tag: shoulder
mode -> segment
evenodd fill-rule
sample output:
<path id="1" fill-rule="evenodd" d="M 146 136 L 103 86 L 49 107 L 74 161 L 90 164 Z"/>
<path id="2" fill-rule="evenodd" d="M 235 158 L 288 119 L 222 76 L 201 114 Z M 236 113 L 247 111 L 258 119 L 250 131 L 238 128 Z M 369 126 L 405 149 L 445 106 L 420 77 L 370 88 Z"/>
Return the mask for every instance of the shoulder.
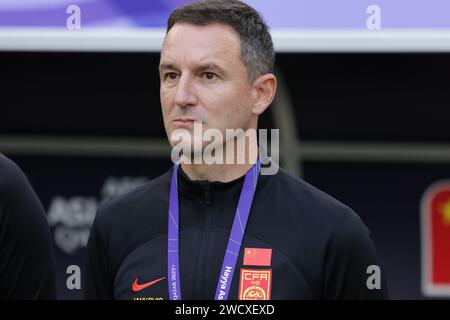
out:
<path id="1" fill-rule="evenodd" d="M 162 175 L 123 195 L 115 197 L 102 203 L 97 210 L 94 225 L 109 228 L 107 227 L 119 226 L 126 221 L 134 221 L 144 214 L 154 214 L 159 211 L 158 207 L 164 204 L 169 192 L 171 171 L 169 170 Z"/>
<path id="2" fill-rule="evenodd" d="M 92 226 L 88 243 L 88 251 L 94 250 L 99 246 L 105 251 L 113 270 L 117 270 L 123 260 L 130 252 L 144 241 L 153 237 L 163 230 L 164 226 L 167 222 L 167 215 L 168 198 L 170 183 L 170 170 L 164 174 L 139 187 L 128 193 L 111 199 L 101 204 L 97 210 Z"/>
<path id="3" fill-rule="evenodd" d="M 30 202 L 36 202 L 36 197 L 34 191 L 31 186 L 28 180 L 23 172 L 17 164 L 7 157 L 0 153 L 0 201 L 7 201 L 8 203 L 23 204 Z"/>
<path id="4" fill-rule="evenodd" d="M 316 214 L 337 215 L 339 219 L 344 215 L 356 215 L 351 208 L 337 199 L 307 182 L 290 174 L 284 169 L 280 168 L 275 182 L 277 186 L 285 196 L 286 201 L 294 203 L 303 209 L 309 209 L 306 211 L 312 211 Z"/>
<path id="5" fill-rule="evenodd" d="M 18 185 L 18 182 L 24 181 L 24 176 L 20 168 L 11 160 L 2 154 L 0 152 L 0 193 L 4 195 L 8 193 L 13 188 Z"/>
<path id="6" fill-rule="evenodd" d="M 292 240 L 296 248 L 302 248 L 307 251 L 322 257 L 319 264 L 311 263 L 313 269 L 326 268 L 322 269 L 328 280 L 333 279 L 338 283 L 334 276 L 345 277 L 349 272 L 353 272 L 365 275 L 366 267 L 372 265 L 381 265 L 373 241 L 370 231 L 363 222 L 359 216 L 352 208 L 319 189 L 301 179 L 295 177 L 284 170 L 280 169 L 274 182 L 278 185 L 273 189 L 278 189 L 277 196 L 282 198 L 283 210 L 278 210 L 278 214 L 282 213 L 289 221 L 288 232 L 285 232 Z M 307 260 L 299 261 L 296 257 L 292 258 L 300 265 Z M 334 281 L 324 281 L 329 284 Z M 359 284 L 353 286 L 360 288 Z"/>
<path id="7" fill-rule="evenodd" d="M 16 166 L 13 161 L 8 158 L 4 155 L 0 153 L 0 172 L 3 173 L 4 171 Z"/>
<path id="8" fill-rule="evenodd" d="M 272 188 L 276 198 L 279 198 L 279 208 L 278 212 L 283 212 L 287 214 L 293 226 L 298 226 L 316 232 L 325 239 L 339 239 L 344 240 L 348 238 L 357 238 L 367 235 L 369 231 L 355 211 L 347 205 L 338 200 L 332 196 L 303 180 L 292 175 L 285 170 L 280 168 L 273 180 L 274 184 Z"/>

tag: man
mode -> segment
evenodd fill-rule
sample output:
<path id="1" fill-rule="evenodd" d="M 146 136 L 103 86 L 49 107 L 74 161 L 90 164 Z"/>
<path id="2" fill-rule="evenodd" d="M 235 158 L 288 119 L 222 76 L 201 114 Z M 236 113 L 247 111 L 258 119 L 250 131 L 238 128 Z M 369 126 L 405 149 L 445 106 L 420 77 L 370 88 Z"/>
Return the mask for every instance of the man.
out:
<path id="1" fill-rule="evenodd" d="M 253 142 L 245 145 L 245 161 L 221 164 L 202 161 L 198 163 L 186 160 L 206 150 L 206 143 L 195 144 L 195 126 L 201 124 L 202 134 L 214 129 L 224 134 L 227 129 L 256 130 L 259 115 L 272 103 L 276 90 L 276 78 L 273 73 L 274 51 L 268 28 L 255 10 L 242 2 L 234 0 L 211 0 L 188 4 L 175 10 L 169 18 L 167 32 L 161 54 L 160 66 L 162 110 L 166 132 L 173 147 L 181 140 L 185 141 L 181 159 L 171 170 L 135 191 L 106 203 L 98 209 L 88 244 L 85 292 L 88 299 L 234 299 L 377 299 L 386 297 L 384 280 L 371 280 L 367 270 L 379 270 L 379 262 L 367 229 L 351 209 L 305 182 L 290 175 L 281 168 L 275 175 L 264 175 Z M 227 145 L 237 139 L 232 138 L 222 143 Z M 193 136 L 194 144 L 191 152 L 192 143 L 188 136 Z"/>
<path id="2" fill-rule="evenodd" d="M 41 299 L 56 299 L 55 276 L 55 265 L 51 243 L 50 232 L 42 205 L 19 167 L 0 153 L 0 299 L 18 299 L 22 300 Z"/>

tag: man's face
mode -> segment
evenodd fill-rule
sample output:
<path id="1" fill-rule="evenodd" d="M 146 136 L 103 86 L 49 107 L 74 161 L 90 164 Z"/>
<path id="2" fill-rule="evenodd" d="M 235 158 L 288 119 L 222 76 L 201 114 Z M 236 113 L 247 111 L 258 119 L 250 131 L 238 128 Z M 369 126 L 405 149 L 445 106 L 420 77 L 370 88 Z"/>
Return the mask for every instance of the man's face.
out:
<path id="1" fill-rule="evenodd" d="M 180 128 L 188 129 L 192 138 L 194 122 L 189 120 L 201 121 L 204 131 L 211 128 L 219 129 L 225 138 L 225 130 L 242 128 L 244 131 L 251 127 L 256 128 L 256 116 L 251 111 L 253 100 L 252 85 L 249 81 L 247 67 L 242 63 L 241 54 L 240 37 L 231 27 L 221 24 L 215 24 L 204 26 L 180 23 L 173 26 L 167 35 L 161 52 L 160 71 L 161 84 L 160 89 L 160 96 L 164 121 L 166 132 L 170 140 L 173 131 Z M 172 146 L 176 143 L 171 142 Z"/>

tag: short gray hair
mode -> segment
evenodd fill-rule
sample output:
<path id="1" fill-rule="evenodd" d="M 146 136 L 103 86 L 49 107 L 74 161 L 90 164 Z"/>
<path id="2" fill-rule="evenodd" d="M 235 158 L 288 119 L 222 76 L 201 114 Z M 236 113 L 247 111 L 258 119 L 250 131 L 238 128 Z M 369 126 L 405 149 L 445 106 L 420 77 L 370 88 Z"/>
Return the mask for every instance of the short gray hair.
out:
<path id="1" fill-rule="evenodd" d="M 274 72 L 275 52 L 274 53 L 273 42 L 268 27 L 261 16 L 255 9 L 244 3 L 238 0 L 203 0 L 189 3 L 182 6 L 174 10 L 169 17 L 167 25 L 167 33 L 177 23 L 188 23 L 196 25 L 207 25 L 215 23 L 220 23 L 231 26 L 240 36 L 242 61 L 247 66 L 249 79 L 253 81 L 260 76 L 265 74 Z"/>

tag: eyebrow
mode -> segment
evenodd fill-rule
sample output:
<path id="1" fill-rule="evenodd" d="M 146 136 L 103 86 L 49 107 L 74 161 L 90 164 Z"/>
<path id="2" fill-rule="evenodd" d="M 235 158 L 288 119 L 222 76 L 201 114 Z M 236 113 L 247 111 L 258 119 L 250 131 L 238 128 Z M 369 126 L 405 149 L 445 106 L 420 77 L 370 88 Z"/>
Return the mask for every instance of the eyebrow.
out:
<path id="1" fill-rule="evenodd" d="M 225 70 L 221 67 L 215 63 L 211 62 L 208 63 L 199 65 L 197 68 L 198 73 L 199 72 L 208 70 L 212 70 L 223 74 L 225 73 Z"/>
<path id="2" fill-rule="evenodd" d="M 222 74 L 226 74 L 225 70 L 217 64 L 213 62 L 209 62 L 207 63 L 201 64 L 197 66 L 195 70 L 196 72 L 200 72 L 208 70 L 212 70 Z M 160 71 L 169 70 L 178 70 L 178 68 L 172 63 L 164 63 L 160 64 L 159 69 Z"/>
<path id="3" fill-rule="evenodd" d="M 178 69 L 173 65 L 175 64 L 169 63 L 162 63 L 161 65 L 160 63 L 159 70 L 161 71 L 169 69 L 169 70 L 173 70 Z"/>

